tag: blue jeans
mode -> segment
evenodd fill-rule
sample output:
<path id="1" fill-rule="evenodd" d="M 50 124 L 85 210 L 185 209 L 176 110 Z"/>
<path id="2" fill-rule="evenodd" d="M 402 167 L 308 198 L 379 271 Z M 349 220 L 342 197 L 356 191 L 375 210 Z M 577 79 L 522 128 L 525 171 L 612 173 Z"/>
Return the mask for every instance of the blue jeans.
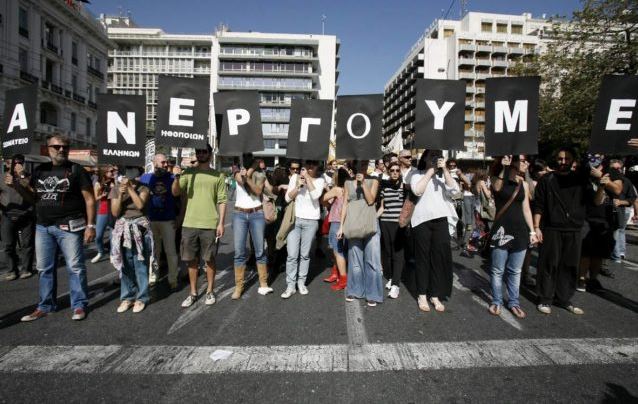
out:
<path id="1" fill-rule="evenodd" d="M 506 271 L 506 286 L 509 298 L 508 303 L 508 308 L 516 307 L 520 307 L 519 297 L 519 293 L 521 270 L 526 254 L 526 250 L 515 251 L 499 248 L 492 248 L 491 253 L 491 268 L 490 277 L 492 293 L 492 304 L 502 306 L 503 304 L 502 285 L 504 272 Z"/>
<path id="2" fill-rule="evenodd" d="M 133 241 L 131 249 L 122 246 L 122 261 L 123 265 L 121 273 L 121 289 L 120 298 L 122 301 L 127 300 L 131 301 L 138 300 L 146 304 L 149 302 L 149 267 L 151 247 L 151 242 L 152 234 L 148 231 L 144 236 L 144 250 L 142 253 L 145 260 L 139 260 L 137 256 L 137 248 Z"/>
<path id="3" fill-rule="evenodd" d="M 85 309 L 88 304 L 88 290 L 83 242 L 83 231 L 73 233 L 62 230 L 55 226 L 47 226 L 37 225 L 35 241 L 36 251 L 36 264 L 39 275 L 39 298 L 38 309 L 44 312 L 54 312 L 57 308 L 56 298 L 57 294 L 57 254 L 59 249 L 64 257 L 69 278 L 70 296 L 72 310 L 79 308 Z"/>
<path id="4" fill-rule="evenodd" d="M 247 213 L 234 211 L 233 216 L 234 250 L 234 266 L 237 267 L 245 266 L 247 261 L 246 246 L 246 241 L 249 231 L 251 237 L 257 264 L 267 264 L 267 256 L 264 249 L 264 236 L 266 224 L 263 211 L 259 211 L 251 213 Z"/>
<path id="5" fill-rule="evenodd" d="M 626 255 L 626 227 L 631 213 L 629 208 L 625 207 L 620 207 L 620 212 L 618 212 L 619 221 L 620 221 L 618 229 L 614 231 L 615 246 L 614 247 L 611 258 L 614 260 L 618 260 L 622 258 L 620 257 Z"/>
<path id="6" fill-rule="evenodd" d="M 112 216 L 109 214 L 97 214 L 96 217 L 96 236 L 95 241 L 98 254 L 105 254 L 104 243 L 103 238 L 107 227 L 112 227 Z"/>
<path id="7" fill-rule="evenodd" d="M 364 298 L 368 301 L 383 303 L 383 283 L 381 259 L 381 251 L 379 227 L 377 225 L 377 232 L 373 235 L 365 239 L 348 239 L 348 274 L 346 295 L 358 298 Z"/>
<path id="8" fill-rule="evenodd" d="M 294 227 L 287 236 L 287 247 L 286 280 L 288 288 L 294 288 L 295 282 L 301 285 L 305 285 L 310 263 L 310 252 L 314 238 L 318 228 L 318 220 L 312 220 L 308 219 L 296 218 Z"/>

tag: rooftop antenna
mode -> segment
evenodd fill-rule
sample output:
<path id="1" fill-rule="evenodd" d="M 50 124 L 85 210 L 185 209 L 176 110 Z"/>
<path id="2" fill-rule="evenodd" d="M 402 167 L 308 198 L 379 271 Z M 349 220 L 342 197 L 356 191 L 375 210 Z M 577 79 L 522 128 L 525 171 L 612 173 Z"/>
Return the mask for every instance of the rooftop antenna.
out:
<path id="1" fill-rule="evenodd" d="M 461 20 L 468 12 L 468 1 L 470 0 L 461 0 L 460 5 L 460 14 Z"/>
<path id="2" fill-rule="evenodd" d="M 327 20 L 327 16 L 324 14 L 323 13 L 321 17 L 322 27 L 322 35 L 325 35 L 325 21 Z"/>
<path id="3" fill-rule="evenodd" d="M 123 8 L 120 4 L 120 6 L 118 6 L 119 13 L 119 17 L 123 17 Z"/>

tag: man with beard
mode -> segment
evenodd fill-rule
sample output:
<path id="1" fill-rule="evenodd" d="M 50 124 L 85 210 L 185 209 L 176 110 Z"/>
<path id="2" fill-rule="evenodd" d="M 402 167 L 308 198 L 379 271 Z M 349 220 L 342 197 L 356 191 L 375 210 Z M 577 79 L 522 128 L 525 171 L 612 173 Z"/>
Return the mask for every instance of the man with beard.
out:
<path id="1" fill-rule="evenodd" d="M 190 294 L 183 302 L 181 306 L 185 308 L 192 306 L 198 298 L 197 291 L 197 282 L 200 258 L 204 260 L 206 264 L 207 287 L 205 305 L 212 305 L 217 301 L 213 293 L 215 274 L 215 249 L 216 240 L 224 235 L 224 222 L 227 198 L 225 176 L 209 166 L 212 155 L 212 149 L 209 144 L 206 149 L 196 149 L 197 167 L 185 169 L 184 174 L 177 165 L 173 172 L 176 180 L 172 182 L 172 192 L 175 197 L 183 193 L 186 197 L 187 203 L 182 229 L 181 258 L 188 263 L 188 267 L 190 286 Z"/>
<path id="2" fill-rule="evenodd" d="M 586 207 L 592 195 L 588 192 L 589 180 L 586 170 L 590 167 L 580 167 L 578 171 L 572 171 L 572 166 L 576 159 L 576 153 L 571 148 L 560 148 L 556 157 L 557 170 L 541 177 L 536 187 L 533 212 L 534 230 L 541 245 L 539 253 L 537 283 L 539 302 L 537 308 L 541 313 L 550 314 L 552 302 L 574 314 L 581 315 L 585 312 L 572 304 L 571 299 L 575 293 L 582 242 L 581 232 L 587 215 Z"/>
<path id="3" fill-rule="evenodd" d="M 153 161 L 155 172 L 144 174 L 139 181 L 150 189 L 150 200 L 147 206 L 147 212 L 153 234 L 156 258 L 155 262 L 160 263 L 159 259 L 163 248 L 165 252 L 168 266 L 168 280 L 171 290 L 175 290 L 177 286 L 178 272 L 178 259 L 175 241 L 176 223 L 176 200 L 170 191 L 175 177 L 167 170 L 169 162 L 165 154 L 156 154 Z M 157 276 L 155 268 L 149 268 L 149 281 L 150 285 L 156 284 Z"/>

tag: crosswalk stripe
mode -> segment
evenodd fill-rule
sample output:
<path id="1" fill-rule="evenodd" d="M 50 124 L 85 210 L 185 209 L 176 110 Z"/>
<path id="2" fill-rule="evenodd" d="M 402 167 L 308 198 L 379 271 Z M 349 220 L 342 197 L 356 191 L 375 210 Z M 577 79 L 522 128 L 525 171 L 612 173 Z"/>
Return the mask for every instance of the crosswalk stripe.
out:
<path id="1" fill-rule="evenodd" d="M 475 368 L 549 366 L 603 364 L 638 364 L 638 338 L 591 338 L 587 339 L 526 339 L 443 342 L 367 344 L 356 347 L 349 345 L 244 346 L 122 346 L 118 345 L 96 346 L 32 346 L 0 347 L 0 373 L 14 373 L 143 374 L 180 374 L 251 373 L 278 373 L 357 372 L 456 369 Z M 213 361 L 209 356 L 218 349 L 231 351 L 232 355 L 225 360 Z"/>

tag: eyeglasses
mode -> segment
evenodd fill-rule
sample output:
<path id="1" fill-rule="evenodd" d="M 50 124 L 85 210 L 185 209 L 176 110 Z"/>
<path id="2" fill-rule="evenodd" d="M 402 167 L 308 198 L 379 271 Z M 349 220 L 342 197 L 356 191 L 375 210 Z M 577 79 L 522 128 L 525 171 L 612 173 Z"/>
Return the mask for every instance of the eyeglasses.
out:
<path id="1" fill-rule="evenodd" d="M 401 171 L 398 169 L 392 169 L 390 170 L 389 171 L 389 172 L 394 173 L 398 173 Z"/>
<path id="2" fill-rule="evenodd" d="M 68 145 L 48 145 L 49 148 L 52 148 L 56 150 L 57 151 L 63 150 L 67 150 L 67 152 L 70 148 L 70 146 Z"/>
<path id="3" fill-rule="evenodd" d="M 404 156 L 399 156 L 399 158 L 406 159 L 410 159 L 411 157 L 412 156 L 407 156 L 408 155 Z"/>
<path id="4" fill-rule="evenodd" d="M 454 165 L 449 165 L 450 170 L 451 169 L 454 169 L 458 166 Z"/>

